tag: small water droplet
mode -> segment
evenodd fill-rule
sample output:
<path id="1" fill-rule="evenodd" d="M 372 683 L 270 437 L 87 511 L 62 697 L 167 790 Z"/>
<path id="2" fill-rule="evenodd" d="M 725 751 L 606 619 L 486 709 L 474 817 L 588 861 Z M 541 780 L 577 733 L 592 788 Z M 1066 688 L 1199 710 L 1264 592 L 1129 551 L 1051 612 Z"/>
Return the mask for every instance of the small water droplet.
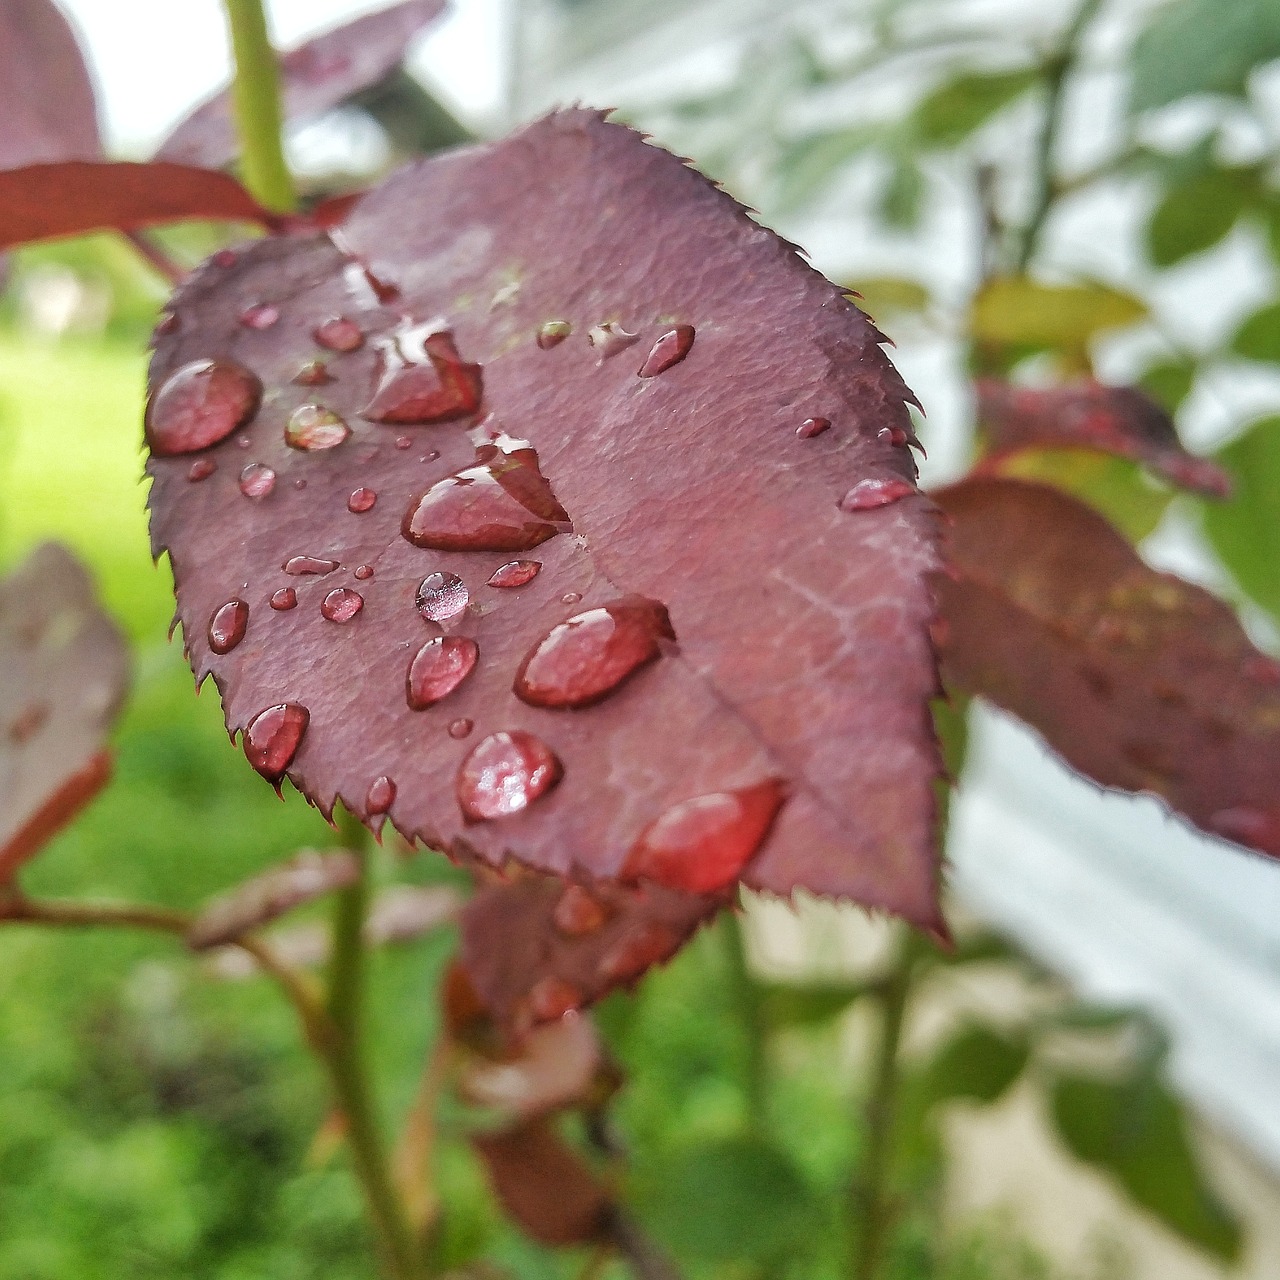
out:
<path id="1" fill-rule="evenodd" d="M 907 431 L 900 427 L 883 427 L 877 433 L 877 438 L 893 447 L 902 447 L 908 443 L 909 435 Z"/>
<path id="2" fill-rule="evenodd" d="M 565 320 L 550 320 L 541 325 L 537 331 L 536 340 L 538 347 L 544 350 L 551 349 L 563 342 L 572 332 L 572 324 Z"/>
<path id="3" fill-rule="evenodd" d="M 269 601 L 271 608 L 277 611 L 287 611 L 297 606 L 297 597 L 295 589 L 291 587 L 285 587 L 274 592 Z"/>
<path id="4" fill-rule="evenodd" d="M 556 928 L 566 936 L 579 937 L 595 932 L 606 922 L 609 913 L 601 902 L 582 886 L 571 883 L 565 889 L 559 898 L 553 911 L 553 921 Z"/>
<path id="5" fill-rule="evenodd" d="M 326 574 L 338 568 L 340 564 L 333 560 L 305 555 L 298 555 L 288 559 L 282 566 L 284 572 L 293 576 Z"/>
<path id="6" fill-rule="evenodd" d="M 482 371 L 479 365 L 464 361 L 457 350 L 452 333 L 445 330 L 424 332 L 427 326 L 409 325 L 403 327 L 380 347 L 381 369 L 379 383 L 369 404 L 360 411 L 361 416 L 371 421 L 393 424 L 444 422 L 471 415 L 479 408 L 482 396 Z"/>
<path id="7" fill-rule="evenodd" d="M 458 740 L 465 739 L 472 731 L 474 727 L 474 722 L 466 718 L 458 718 L 448 724 L 447 731 L 450 737 Z"/>
<path id="8" fill-rule="evenodd" d="M 360 514 L 371 510 L 376 503 L 378 495 L 375 490 L 363 486 L 351 491 L 347 501 L 348 510 L 353 513 Z"/>
<path id="9" fill-rule="evenodd" d="M 251 444 L 251 439 L 246 433 L 238 436 L 235 442 L 237 446 L 242 449 L 248 449 Z"/>
<path id="10" fill-rule="evenodd" d="M 479 654 L 479 647 L 473 639 L 461 636 L 435 636 L 422 646 L 411 662 L 406 675 L 406 690 L 408 705 L 415 710 L 423 710 L 440 701 L 454 691 L 474 670 Z"/>
<path id="11" fill-rule="evenodd" d="M 473 747 L 461 764 L 456 779 L 456 796 L 464 818 L 469 821 L 482 821 L 502 818 L 519 813 L 553 789 L 561 779 L 563 772 L 560 761 L 542 740 L 527 731 L 513 730 L 490 734 Z"/>
<path id="12" fill-rule="evenodd" d="M 295 385 L 310 386 L 325 385 L 331 383 L 333 379 L 329 373 L 326 362 L 322 360 L 311 360 L 302 364 L 292 380 Z"/>
<path id="13" fill-rule="evenodd" d="M 549 975 L 538 980 L 529 991 L 527 998 L 529 1011 L 535 1022 L 544 1023 L 558 1020 L 579 1009 L 584 1001 L 583 993 L 564 979 Z"/>
<path id="14" fill-rule="evenodd" d="M 542 566 L 540 562 L 533 560 L 515 560 L 500 566 L 487 580 L 487 586 L 502 589 L 507 589 L 520 587 L 528 583 L 540 572 Z"/>
<path id="15" fill-rule="evenodd" d="M 565 592 L 561 597 L 561 603 L 568 605 L 572 605 L 580 602 L 582 598 L 581 593 L 574 591 Z"/>
<path id="16" fill-rule="evenodd" d="M 280 315 L 279 311 L 276 307 L 269 304 L 254 304 L 245 309 L 239 317 L 239 321 L 242 326 L 254 330 L 261 331 L 272 327 L 278 322 Z"/>
<path id="17" fill-rule="evenodd" d="M 324 406 L 312 403 L 299 406 L 289 417 L 285 430 L 285 441 L 289 447 L 304 451 L 318 451 L 330 449 L 342 444 L 351 434 L 350 428 L 342 418 Z"/>
<path id="18" fill-rule="evenodd" d="M 321 613 L 324 618 L 335 623 L 347 623 L 354 619 L 363 609 L 364 599 L 357 591 L 344 587 L 339 587 L 327 592 L 321 604 Z"/>
<path id="19" fill-rule="evenodd" d="M 638 978 L 651 967 L 670 956 L 679 947 L 679 938 L 669 927 L 653 922 L 640 925 L 626 933 L 602 959 L 600 965 L 600 974 L 611 983 L 626 983 Z"/>
<path id="20" fill-rule="evenodd" d="M 342 316 L 336 316 L 325 321 L 314 329 L 313 336 L 316 342 L 323 347 L 337 352 L 348 353 L 359 349 L 363 344 L 365 339 L 362 331 L 356 323 Z"/>
<path id="21" fill-rule="evenodd" d="M 240 473 L 239 488 L 243 495 L 254 500 L 264 500 L 274 489 L 277 477 L 275 471 L 265 464 L 256 462 L 246 465 Z"/>
<path id="22" fill-rule="evenodd" d="M 412 447 L 413 442 L 411 438 L 407 436 L 398 436 L 395 441 L 396 448 L 403 450 L 407 450 Z"/>
<path id="23" fill-rule="evenodd" d="M 152 453 L 161 457 L 193 452 L 215 445 L 229 436 L 254 415 L 260 403 L 262 387 L 257 377 L 247 369 L 229 360 L 199 360 L 183 365 L 166 379 L 148 401 L 145 420 L 145 434 Z"/>
<path id="24" fill-rule="evenodd" d="M 795 435 L 801 439 L 807 439 L 815 437 L 827 431 L 831 426 L 831 420 L 825 417 L 813 417 L 805 420 L 796 430 Z"/>
<path id="25" fill-rule="evenodd" d="M 658 338 L 638 372 L 638 376 L 645 378 L 656 376 L 685 359 L 695 340 L 695 328 L 687 324 L 679 324 Z"/>
<path id="26" fill-rule="evenodd" d="M 240 643 L 246 633 L 249 617 L 249 605 L 242 600 L 234 599 L 220 606 L 212 616 L 208 628 L 208 641 L 212 652 L 220 655 L 228 653 Z"/>
<path id="27" fill-rule="evenodd" d="M 375 570 L 372 565 L 363 564 L 356 567 L 353 572 L 353 576 L 359 580 L 368 580 L 374 577 Z"/>
<path id="28" fill-rule="evenodd" d="M 419 586 L 416 599 L 417 607 L 423 617 L 430 621 L 441 623 L 454 618 L 465 610 L 469 602 L 469 592 L 464 582 L 457 576 L 449 572 L 437 571 L 428 575 Z"/>
<path id="29" fill-rule="evenodd" d="M 592 328 L 587 335 L 589 343 L 599 351 L 602 361 L 616 355 L 634 345 L 639 339 L 639 334 L 629 332 L 616 322 L 606 322 Z"/>
<path id="30" fill-rule="evenodd" d="M 298 477 L 293 482 L 293 487 L 298 491 L 304 490 L 307 486 L 307 482 L 305 478 Z"/>
<path id="31" fill-rule="evenodd" d="M 860 481 L 845 493 L 838 505 L 842 511 L 853 512 L 873 509 L 891 504 L 901 499 L 918 493 L 915 486 L 905 479 L 896 477 L 869 477 Z"/>
<path id="32" fill-rule="evenodd" d="M 205 457 L 193 461 L 188 471 L 188 480 L 193 483 L 203 481 L 215 473 L 217 469 L 217 463 L 211 458 Z"/>
<path id="33" fill-rule="evenodd" d="M 238 255 L 235 250 L 228 248 L 223 248 L 214 253 L 210 260 L 215 265 L 222 268 L 228 268 L 235 265 L 238 260 Z"/>
<path id="34" fill-rule="evenodd" d="M 385 814 L 389 810 L 395 799 L 397 788 L 393 780 L 384 774 L 374 780 L 367 791 L 365 804 L 367 815 L 372 816 Z"/>
<path id="35" fill-rule="evenodd" d="M 295 703 L 283 703 L 268 708 L 255 716 L 244 731 L 243 746 L 246 757 L 254 769 L 273 784 L 278 784 L 294 758 L 309 724 L 309 714 L 305 707 Z"/>

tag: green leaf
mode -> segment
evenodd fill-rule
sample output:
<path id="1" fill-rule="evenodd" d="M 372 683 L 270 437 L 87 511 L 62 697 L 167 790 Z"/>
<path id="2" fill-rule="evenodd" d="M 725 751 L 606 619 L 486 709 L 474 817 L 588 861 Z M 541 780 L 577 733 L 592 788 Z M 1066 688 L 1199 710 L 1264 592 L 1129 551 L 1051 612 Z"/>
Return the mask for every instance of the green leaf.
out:
<path id="1" fill-rule="evenodd" d="M 828 983 L 792 984 L 778 983 L 762 984 L 760 989 L 762 1013 L 767 1023 L 773 1027 L 810 1026 L 828 1021 L 847 1010 L 852 1004 L 871 990 L 870 984 L 862 983 L 832 982 Z"/>
<path id="2" fill-rule="evenodd" d="M 1256 174 L 1250 169 L 1210 169 L 1168 189 L 1149 220 L 1146 233 L 1146 248 L 1151 261 L 1157 266 L 1167 267 L 1220 243 L 1257 196 Z"/>
<path id="3" fill-rule="evenodd" d="M 996 277 L 986 284 L 975 298 L 970 317 L 970 329 L 979 341 L 1004 345 L 1038 346 L 1066 350 L 1082 350 L 1097 333 L 1134 324 L 1148 315 L 1147 307 L 1138 297 L 1097 283 L 1063 286 L 1043 284 L 1024 276 Z"/>
<path id="4" fill-rule="evenodd" d="M 1013 1039 L 986 1026 L 972 1025 L 962 1028 L 938 1050 L 921 1073 L 918 1088 L 920 1101 L 929 1109 L 946 1102 L 960 1100 L 990 1104 L 999 1099 L 1024 1070 L 1028 1059 L 1029 1049 L 1024 1037 Z"/>
<path id="5" fill-rule="evenodd" d="M 925 176 L 917 163 L 905 155 L 894 158 L 888 179 L 880 194 L 879 213 L 882 220 L 892 228 L 905 231 L 913 230 L 919 225 L 925 191 Z"/>
<path id="6" fill-rule="evenodd" d="M 1256 311 L 1242 322 L 1232 340 L 1231 349 L 1237 353 L 1251 359 L 1280 364 L 1280 303 L 1273 303 Z"/>
<path id="7" fill-rule="evenodd" d="M 821 192 L 853 158 L 865 152 L 881 138 L 883 131 L 874 127 L 854 126 L 810 134 L 786 145 L 779 161 L 775 202 L 782 210 L 790 210 L 801 206 Z"/>
<path id="8" fill-rule="evenodd" d="M 1199 93 L 1243 94 L 1251 69 L 1280 55 L 1280 7 L 1271 0 L 1179 0 L 1158 8 L 1135 44 L 1132 60 L 1131 111 L 1138 112 L 1163 106 L 1186 96 Z"/>
<path id="9" fill-rule="evenodd" d="M 1127 1195 L 1186 1241 L 1227 1263 L 1238 1259 L 1242 1245 L 1242 1231 L 1233 1213 L 1221 1202 L 1209 1184 L 1192 1147 L 1187 1123 L 1179 1103 L 1150 1072 L 1120 1083 L 1081 1076 L 1062 1076 L 1052 1086 L 1052 1115 L 1062 1141 L 1076 1157 L 1115 1177 Z"/>
<path id="10" fill-rule="evenodd" d="M 847 287 L 860 295 L 859 307 L 874 318 L 893 315 L 922 313 L 929 307 L 930 295 L 926 287 L 917 281 L 905 277 L 881 277 L 866 277 L 847 282 Z"/>
<path id="11" fill-rule="evenodd" d="M 1173 415 L 1190 393 L 1197 373 L 1196 363 L 1191 360 L 1173 360 L 1151 366 L 1138 380 L 1138 385 L 1169 413 Z"/>
<path id="12" fill-rule="evenodd" d="M 1033 68 L 993 73 L 963 73 L 939 85 L 918 104 L 913 115 L 914 133 L 926 147 L 946 148 L 957 145 L 1039 81 L 1040 72 Z"/>
<path id="13" fill-rule="evenodd" d="M 1242 435 L 1221 448 L 1215 458 L 1234 475 L 1233 499 L 1226 503 L 1206 505 L 1203 512 L 1204 528 L 1217 554 L 1241 588 L 1280 624 L 1280 417 L 1269 417 L 1254 424 Z"/>

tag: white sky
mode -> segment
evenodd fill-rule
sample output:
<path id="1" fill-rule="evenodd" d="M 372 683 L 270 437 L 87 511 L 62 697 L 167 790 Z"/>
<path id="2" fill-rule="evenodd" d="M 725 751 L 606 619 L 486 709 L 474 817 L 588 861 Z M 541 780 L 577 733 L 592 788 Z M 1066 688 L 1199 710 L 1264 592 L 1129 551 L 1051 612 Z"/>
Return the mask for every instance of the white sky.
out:
<path id="1" fill-rule="evenodd" d="M 145 156 L 176 120 L 227 78 L 231 61 L 220 0 L 59 0 L 79 30 L 97 80 L 107 146 L 114 155 Z M 451 13 L 433 27 L 410 61 L 416 73 L 425 74 L 468 119 L 481 120 L 500 111 L 502 88 L 502 0 L 453 0 Z M 274 40 L 283 49 L 360 13 L 384 7 L 389 0 L 266 0 Z"/>

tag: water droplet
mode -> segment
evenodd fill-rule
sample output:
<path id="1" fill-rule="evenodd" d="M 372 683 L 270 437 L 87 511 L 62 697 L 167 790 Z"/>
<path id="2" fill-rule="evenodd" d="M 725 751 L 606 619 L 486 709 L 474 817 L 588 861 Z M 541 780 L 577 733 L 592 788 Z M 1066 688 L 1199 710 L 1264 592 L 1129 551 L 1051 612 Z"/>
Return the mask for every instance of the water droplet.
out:
<path id="1" fill-rule="evenodd" d="M 448 725 L 447 730 L 450 737 L 459 740 L 466 738 L 472 731 L 474 727 L 474 722 L 466 718 L 460 718 L 453 721 Z"/>
<path id="2" fill-rule="evenodd" d="M 909 435 L 907 431 L 900 427 L 883 427 L 877 433 L 877 439 L 894 447 L 902 447 L 908 443 Z"/>
<path id="3" fill-rule="evenodd" d="M 384 775 L 374 779 L 367 792 L 365 804 L 367 815 L 372 816 L 384 814 L 389 810 L 395 799 L 397 788 L 393 780 Z"/>
<path id="4" fill-rule="evenodd" d="M 242 449 L 248 449 L 251 444 L 251 439 L 246 433 L 238 436 L 235 442 L 237 446 Z"/>
<path id="5" fill-rule="evenodd" d="M 507 589 L 520 587 L 528 583 L 540 572 L 542 566 L 540 562 L 533 560 L 515 560 L 500 566 L 487 580 L 487 586 L 502 589 Z"/>
<path id="6" fill-rule="evenodd" d="M 350 512 L 360 514 L 371 510 L 377 501 L 377 494 L 375 490 L 363 486 L 351 491 L 347 501 L 347 507 Z"/>
<path id="7" fill-rule="evenodd" d="M 338 568 L 338 562 L 332 560 L 304 555 L 298 555 L 288 559 L 282 566 L 284 572 L 293 576 L 326 574 Z"/>
<path id="8" fill-rule="evenodd" d="M 827 431 L 831 426 L 831 420 L 825 417 L 814 417 L 804 420 L 796 430 L 795 435 L 801 439 L 807 439 L 815 437 Z"/>
<path id="9" fill-rule="evenodd" d="M 250 722 L 243 735 L 243 750 L 252 767 L 271 783 L 278 784 L 295 756 L 309 723 L 309 714 L 305 707 L 295 703 L 282 703 L 262 711 Z"/>
<path id="10" fill-rule="evenodd" d="M 217 469 L 217 463 L 211 458 L 205 457 L 193 461 L 188 471 L 188 480 L 193 483 L 203 481 L 215 473 Z"/>
<path id="11" fill-rule="evenodd" d="M 565 889 L 559 898 L 553 911 L 553 921 L 556 928 L 566 936 L 579 937 L 595 932 L 606 922 L 609 913 L 601 902 L 582 886 L 571 883 Z"/>
<path id="12" fill-rule="evenodd" d="M 564 979 L 549 975 L 536 982 L 527 994 L 528 1008 L 535 1022 L 544 1023 L 558 1020 L 579 1009 L 585 999 L 578 989 Z"/>
<path id="13" fill-rule="evenodd" d="M 592 328 L 588 334 L 589 343 L 600 352 L 601 360 L 608 359 L 627 349 L 639 340 L 639 334 L 628 332 L 617 322 L 606 322 Z"/>
<path id="14" fill-rule="evenodd" d="M 658 338 L 638 372 L 638 376 L 646 378 L 656 376 L 684 359 L 692 347 L 695 337 L 695 331 L 692 325 L 680 324 L 665 333 Z"/>
<path id="15" fill-rule="evenodd" d="M 220 655 L 228 653 L 240 643 L 246 632 L 249 616 L 249 606 L 243 600 L 235 599 L 224 604 L 213 613 L 208 628 L 208 641 L 212 652 Z"/>
<path id="16" fill-rule="evenodd" d="M 502 818 L 521 812 L 556 786 L 563 774 L 560 761 L 542 740 L 527 731 L 513 730 L 490 734 L 473 747 L 461 764 L 456 779 L 456 796 L 464 818 L 470 822 Z"/>
<path id="17" fill-rule="evenodd" d="M 679 938 L 669 927 L 650 921 L 627 932 L 602 959 L 600 965 L 601 975 L 611 983 L 626 983 L 638 978 L 651 967 L 670 956 L 679 947 Z"/>
<path id="18" fill-rule="evenodd" d="M 359 349 L 363 344 L 365 339 L 362 331 L 356 323 L 342 316 L 336 316 L 325 321 L 314 329 L 313 336 L 316 342 L 323 347 L 338 352 L 347 353 Z"/>
<path id="19" fill-rule="evenodd" d="M 228 268 L 235 265 L 238 260 L 238 255 L 235 250 L 228 248 L 224 248 L 219 250 L 213 254 L 210 260 L 212 264 L 222 268 Z"/>
<path id="20" fill-rule="evenodd" d="M 307 486 L 307 481 L 303 478 L 300 477 L 293 480 L 293 487 L 298 491 L 303 491 Z"/>
<path id="21" fill-rule="evenodd" d="M 423 645 L 413 659 L 407 671 L 406 688 L 408 705 L 415 710 L 423 710 L 442 700 L 457 688 L 474 670 L 479 654 L 479 647 L 473 639 L 461 636 L 436 636 Z"/>
<path id="22" fill-rule="evenodd" d="M 428 326 L 412 325 L 402 327 L 380 346 L 381 368 L 379 384 L 369 404 L 360 411 L 362 417 L 372 421 L 386 423 L 429 423 L 449 421 L 475 413 L 481 403 L 482 389 L 481 366 L 462 361 L 451 333 L 443 330 L 427 333 Z"/>
<path id="23" fill-rule="evenodd" d="M 239 321 L 242 326 L 254 330 L 261 331 L 272 327 L 278 322 L 280 315 L 279 311 L 276 307 L 269 304 L 255 304 L 245 309 L 239 317 Z"/>
<path id="24" fill-rule="evenodd" d="M 295 589 L 291 587 L 285 587 L 274 592 L 269 601 L 271 608 L 277 611 L 287 611 L 297 606 L 297 597 Z"/>
<path id="25" fill-rule="evenodd" d="M 464 582 L 457 576 L 448 572 L 438 571 L 430 574 L 420 583 L 416 599 L 417 607 L 423 617 L 430 621 L 441 623 L 454 618 L 467 608 L 469 601 L 469 592 Z"/>
<path id="26" fill-rule="evenodd" d="M 677 803 L 644 829 L 629 852 L 621 872 L 622 878 L 653 880 L 671 888 L 693 893 L 712 893 L 735 881 L 763 841 L 786 795 L 781 784 L 774 778 L 751 787 L 707 794 Z"/>
<path id="27" fill-rule="evenodd" d="M 547 350 L 553 348 L 563 342 L 572 332 L 572 324 L 565 320 L 550 320 L 541 325 L 536 336 L 536 342 L 540 349 Z"/>
<path id="28" fill-rule="evenodd" d="M 353 576 L 359 580 L 368 580 L 374 577 L 375 570 L 373 566 L 367 564 L 363 564 L 356 567 L 353 572 Z"/>
<path id="29" fill-rule="evenodd" d="M 199 360 L 183 365 L 168 377 L 148 401 L 145 422 L 146 437 L 152 454 L 163 457 L 198 451 L 223 441 L 254 415 L 260 402 L 263 387 L 257 377 L 247 369 L 229 360 Z"/>
<path id="30" fill-rule="evenodd" d="M 917 493 L 915 486 L 905 479 L 896 477 L 869 477 L 860 481 L 845 493 L 838 504 L 841 510 L 849 512 L 868 510 L 888 505 Z"/>
<path id="31" fill-rule="evenodd" d="M 555 627 L 529 651 L 517 672 L 513 688 L 518 697 L 531 705 L 549 708 L 574 708 L 592 705 L 617 690 L 625 681 L 661 655 L 660 638 L 675 639 L 666 610 L 659 602 L 633 595 L 577 615 Z"/>
<path id="32" fill-rule="evenodd" d="M 246 465 L 240 473 L 239 488 L 243 495 L 254 500 L 261 500 L 270 495 L 275 486 L 277 477 L 275 471 L 265 464 L 255 462 Z"/>
<path id="33" fill-rule="evenodd" d="M 416 546 L 440 550 L 475 550 L 513 552 L 529 550 L 570 527 L 568 519 L 538 467 L 536 452 L 522 442 L 507 441 L 505 447 L 483 444 L 476 452 L 481 464 L 440 480 L 410 504 L 401 523 L 402 535 Z"/>
<path id="34" fill-rule="evenodd" d="M 364 599 L 357 591 L 344 587 L 338 587 L 328 592 L 321 603 L 321 613 L 324 618 L 335 623 L 348 623 L 363 610 Z"/>
<path id="35" fill-rule="evenodd" d="M 330 383 L 334 380 L 329 373 L 326 362 L 322 360 L 314 360 L 303 363 L 291 381 L 296 385 L 309 386 L 325 385 Z"/>
<path id="36" fill-rule="evenodd" d="M 319 451 L 334 448 L 349 438 L 351 430 L 343 419 L 320 404 L 304 404 L 295 409 L 288 420 L 285 430 L 285 441 L 290 448 L 306 451 Z"/>
<path id="37" fill-rule="evenodd" d="M 398 436 L 395 441 L 396 448 L 403 450 L 407 450 L 412 447 L 413 442 L 411 438 L 407 436 Z"/>

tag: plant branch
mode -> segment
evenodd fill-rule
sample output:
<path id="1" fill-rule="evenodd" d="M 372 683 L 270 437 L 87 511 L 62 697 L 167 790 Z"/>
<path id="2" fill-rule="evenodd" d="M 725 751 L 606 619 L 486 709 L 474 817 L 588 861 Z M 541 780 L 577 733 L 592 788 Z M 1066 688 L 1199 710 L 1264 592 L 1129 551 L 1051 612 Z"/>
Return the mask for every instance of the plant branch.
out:
<path id="1" fill-rule="evenodd" d="M 188 273 L 154 237 L 141 230 L 135 229 L 123 232 L 126 240 L 152 270 L 174 288 L 182 284 Z"/>
<path id="2" fill-rule="evenodd" d="M 439 1211 L 438 1197 L 435 1192 L 432 1165 L 438 1138 L 436 1111 L 453 1061 L 453 1046 L 447 1034 L 442 1029 L 428 1052 L 416 1096 L 405 1121 L 394 1159 L 395 1173 L 406 1215 L 414 1235 L 425 1247 Z"/>

